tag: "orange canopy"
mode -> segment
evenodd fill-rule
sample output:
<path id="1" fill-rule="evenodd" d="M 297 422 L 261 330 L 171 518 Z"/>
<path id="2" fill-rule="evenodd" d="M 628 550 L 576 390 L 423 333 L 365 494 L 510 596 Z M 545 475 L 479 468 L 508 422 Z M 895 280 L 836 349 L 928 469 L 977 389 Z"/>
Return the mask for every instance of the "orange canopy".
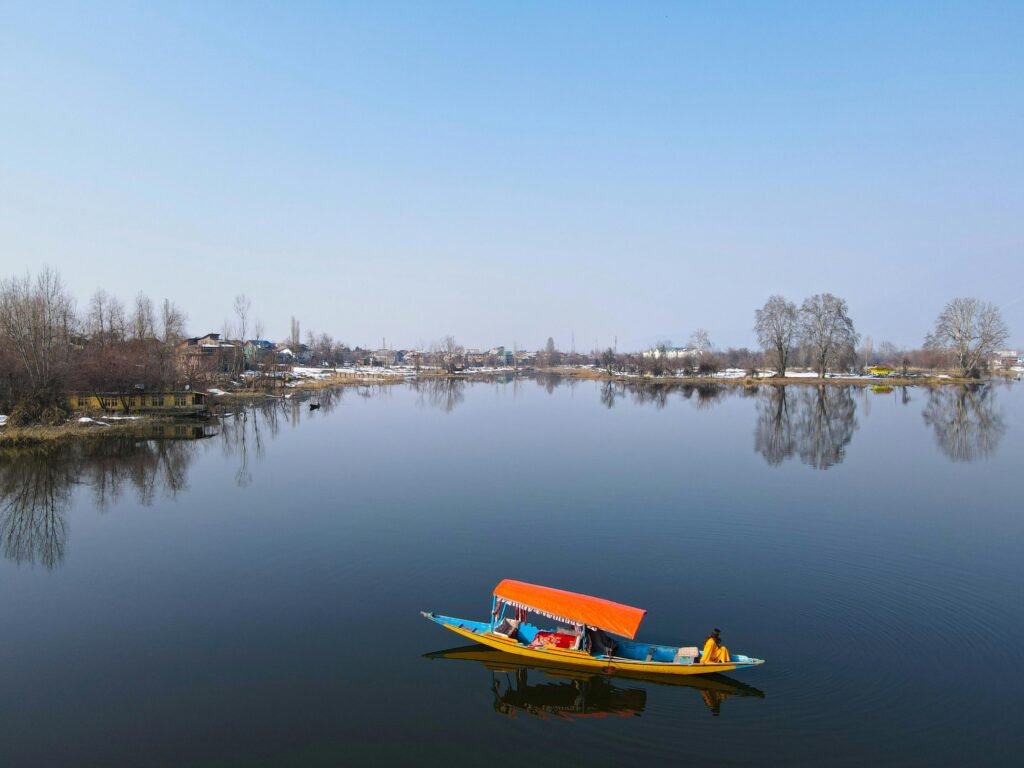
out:
<path id="1" fill-rule="evenodd" d="M 646 610 L 599 598 L 548 587 L 540 586 L 505 578 L 494 590 L 495 597 L 513 606 L 528 609 L 554 619 L 576 624 L 585 624 L 633 639 Z"/>

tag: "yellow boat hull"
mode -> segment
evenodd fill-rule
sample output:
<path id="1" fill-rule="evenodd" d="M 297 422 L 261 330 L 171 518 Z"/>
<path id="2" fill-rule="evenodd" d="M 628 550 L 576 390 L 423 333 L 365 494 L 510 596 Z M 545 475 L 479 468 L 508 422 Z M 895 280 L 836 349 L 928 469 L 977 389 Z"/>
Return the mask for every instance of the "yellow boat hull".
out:
<path id="1" fill-rule="evenodd" d="M 542 663 L 586 669 L 605 674 L 628 673 L 638 673 L 662 676 L 696 675 L 728 672 L 761 664 L 762 660 L 754 660 L 742 663 L 701 663 L 683 664 L 660 662 L 647 662 L 621 658 L 599 659 L 583 651 L 550 647 L 530 648 L 504 636 L 455 625 L 428 614 L 423 615 L 455 633 L 474 642 L 512 654 L 536 660 Z"/>

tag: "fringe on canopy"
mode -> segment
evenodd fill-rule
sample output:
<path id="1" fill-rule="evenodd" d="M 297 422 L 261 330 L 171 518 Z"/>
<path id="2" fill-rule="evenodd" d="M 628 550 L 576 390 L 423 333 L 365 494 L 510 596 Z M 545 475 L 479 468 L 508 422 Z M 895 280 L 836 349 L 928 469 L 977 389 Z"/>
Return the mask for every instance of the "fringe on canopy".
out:
<path id="1" fill-rule="evenodd" d="M 550 619 L 564 623 L 580 629 L 582 629 L 584 625 L 577 621 L 562 616 L 538 609 L 528 605 L 498 597 L 497 600 L 499 605 L 503 603 L 515 608 L 532 612 Z"/>

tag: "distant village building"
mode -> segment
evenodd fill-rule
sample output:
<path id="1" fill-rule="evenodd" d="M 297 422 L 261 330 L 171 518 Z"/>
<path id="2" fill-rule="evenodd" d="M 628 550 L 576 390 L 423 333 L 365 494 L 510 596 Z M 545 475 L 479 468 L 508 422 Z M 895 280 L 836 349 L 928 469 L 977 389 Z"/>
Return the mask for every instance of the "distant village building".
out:
<path id="1" fill-rule="evenodd" d="M 468 349 L 465 353 L 465 361 L 467 366 L 474 367 L 496 367 L 511 366 L 515 365 L 516 358 L 512 352 L 507 352 L 503 346 L 497 346 L 485 351 L 477 349 Z"/>
<path id="2" fill-rule="evenodd" d="M 221 370 L 226 368 L 232 359 L 236 349 L 234 344 L 221 340 L 219 333 L 209 333 L 203 336 L 190 338 L 180 342 L 177 348 L 178 363 L 188 372 L 193 372 L 201 368 L 209 370 Z"/>
<path id="3" fill-rule="evenodd" d="M 85 412 L 120 413 L 151 413 L 173 415 L 198 415 L 207 411 L 207 397 L 205 393 L 190 391 L 152 392 L 134 391 L 125 393 L 77 393 L 70 396 L 70 403 L 75 410 Z"/>
<path id="4" fill-rule="evenodd" d="M 403 363 L 408 366 L 419 367 L 428 364 L 428 358 L 427 353 L 419 350 L 406 350 L 403 356 Z"/>
<path id="5" fill-rule="evenodd" d="M 473 348 L 471 349 L 466 349 L 464 355 L 465 365 L 472 367 L 484 367 L 487 363 L 487 354 L 478 349 Z"/>
<path id="6" fill-rule="evenodd" d="M 401 364 L 405 358 L 406 352 L 402 350 L 379 349 L 364 354 L 360 363 L 367 366 L 386 367 Z"/>
<path id="7" fill-rule="evenodd" d="M 991 367 L 999 369 L 1005 369 L 1020 366 L 1024 363 L 1024 358 L 1018 350 L 1005 349 L 995 351 L 989 362 Z"/>
<path id="8" fill-rule="evenodd" d="M 267 340 L 254 340 L 245 340 L 243 347 L 243 351 L 247 363 L 251 364 L 272 353 L 274 349 L 274 344 Z"/>
<path id="9" fill-rule="evenodd" d="M 693 359 L 700 357 L 701 351 L 695 347 L 656 347 L 642 351 L 642 357 L 650 359 L 663 359 L 670 360 Z"/>

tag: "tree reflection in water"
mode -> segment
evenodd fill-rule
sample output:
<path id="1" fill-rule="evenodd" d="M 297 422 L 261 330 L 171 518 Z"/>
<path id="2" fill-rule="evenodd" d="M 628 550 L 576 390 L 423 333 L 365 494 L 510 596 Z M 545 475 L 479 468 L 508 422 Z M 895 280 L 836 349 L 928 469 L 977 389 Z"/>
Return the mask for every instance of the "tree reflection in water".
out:
<path id="1" fill-rule="evenodd" d="M 818 469 L 827 469 L 842 462 L 846 448 L 858 426 L 855 403 L 850 387 L 842 386 L 795 387 L 771 386 L 760 393 L 757 404 L 757 420 L 755 430 L 755 450 L 762 455 L 769 464 L 777 465 L 797 454 L 804 463 Z"/>
<path id="2" fill-rule="evenodd" d="M 1006 426 L 1002 409 L 997 406 L 994 386 L 990 383 L 958 387 L 946 386 L 930 389 L 922 415 L 925 424 L 933 430 L 935 440 L 943 454 L 955 462 L 969 462 L 988 457 L 994 454 L 1006 430 Z"/>
<path id="3" fill-rule="evenodd" d="M 64 558 L 69 527 L 66 518 L 73 488 L 84 485 L 91 489 L 95 506 L 102 511 L 123 497 L 126 491 L 133 490 L 140 505 L 150 505 L 158 492 L 173 496 L 187 487 L 187 469 L 195 455 L 195 442 L 179 439 L 132 440 L 112 439 L 69 444 L 45 450 L 9 453 L 0 464 L 0 540 L 4 557 L 19 563 L 40 563 L 49 569 L 60 565 Z"/>
<path id="4" fill-rule="evenodd" d="M 657 409 L 663 409 L 668 405 L 670 396 L 676 392 L 684 400 L 693 401 L 698 409 L 710 408 L 719 403 L 729 391 L 725 386 L 711 382 L 694 385 L 690 383 L 682 384 L 670 382 L 644 382 L 623 384 L 617 394 L 624 394 L 628 390 L 634 403 L 641 405 L 653 404 Z M 602 390 L 602 401 L 609 407 L 605 394 Z"/>
<path id="5" fill-rule="evenodd" d="M 187 471 L 199 448 L 192 438 L 207 436 L 211 428 L 193 423 L 154 426 L 149 439 L 106 439 L 64 445 L 41 451 L 13 451 L 0 458 L 0 544 L 4 557 L 20 563 L 40 563 L 50 569 L 62 563 L 69 529 L 65 516 L 74 486 L 88 486 L 98 509 L 103 510 L 132 491 L 140 504 L 149 505 L 160 493 L 172 496 L 187 488 Z M 826 469 L 841 462 L 858 426 L 852 388 L 844 386 L 771 386 L 739 390 L 710 382 L 702 385 L 664 383 L 648 384 L 605 381 L 599 387 L 600 402 L 608 409 L 627 396 L 635 403 L 664 407 L 674 393 L 702 408 L 712 407 L 732 391 L 756 398 L 755 450 L 775 466 L 795 456 L 814 468 Z M 943 453 L 952 461 L 967 462 L 993 455 L 1007 429 L 1003 413 L 996 403 L 995 386 L 989 383 L 965 387 L 944 386 L 929 390 L 922 416 Z M 303 419 L 322 418 L 340 405 L 347 389 L 337 389 L 286 398 L 268 398 L 234 408 L 219 421 L 220 444 L 225 454 L 238 460 L 235 482 L 242 487 L 252 483 L 252 463 L 262 459 L 268 441 L 288 426 L 298 428 Z M 465 400 L 466 380 L 443 377 L 410 382 L 420 405 L 450 412 Z M 357 387 L 359 397 L 385 397 L 393 384 Z M 538 382 L 550 391 L 565 382 L 564 376 L 544 376 Z M 910 400 L 905 387 L 899 393 L 901 403 Z M 309 401 L 319 402 L 320 409 L 309 411 Z M 520 382 L 513 378 L 513 393 Z"/>
<path id="6" fill-rule="evenodd" d="M 610 380 L 603 382 L 601 386 L 600 397 L 601 402 L 606 408 L 610 409 L 614 407 L 616 400 L 625 395 L 625 387 L 622 385 Z"/>
<path id="7" fill-rule="evenodd" d="M 343 401 L 345 388 L 318 390 L 288 397 L 269 397 L 239 404 L 221 414 L 219 435 L 222 451 L 226 457 L 237 457 L 238 463 L 234 478 L 237 487 L 248 487 L 253 480 L 252 463 L 263 459 L 268 441 L 276 437 L 284 425 L 297 429 L 305 418 L 310 419 L 321 418 L 333 412 Z M 318 407 L 315 411 L 309 408 L 310 403 L 316 403 Z"/>
<path id="8" fill-rule="evenodd" d="M 560 374 L 544 371 L 537 371 L 533 377 L 539 386 L 543 387 L 549 395 L 553 393 L 555 389 L 565 383 L 565 377 Z"/>
<path id="9" fill-rule="evenodd" d="M 460 379 L 445 377 L 434 377 L 410 382 L 410 386 L 417 392 L 418 398 L 417 403 L 421 406 L 427 406 L 439 409 L 447 413 L 451 412 L 464 401 L 466 383 L 465 379 Z"/>
<path id="10" fill-rule="evenodd" d="M 769 464 L 777 465 L 794 455 L 795 445 L 791 399 L 785 386 L 772 386 L 765 389 L 756 402 L 757 418 L 755 433 L 755 450 L 762 455 Z"/>
<path id="11" fill-rule="evenodd" d="M 29 461 L 5 460 L 0 467 L 0 535 L 2 539 L 4 556 L 20 564 L 40 562 L 47 568 L 53 568 L 63 560 L 67 533 L 65 513 L 77 475 L 70 466 L 60 461 L 51 461 L 46 455 L 34 454 Z"/>

